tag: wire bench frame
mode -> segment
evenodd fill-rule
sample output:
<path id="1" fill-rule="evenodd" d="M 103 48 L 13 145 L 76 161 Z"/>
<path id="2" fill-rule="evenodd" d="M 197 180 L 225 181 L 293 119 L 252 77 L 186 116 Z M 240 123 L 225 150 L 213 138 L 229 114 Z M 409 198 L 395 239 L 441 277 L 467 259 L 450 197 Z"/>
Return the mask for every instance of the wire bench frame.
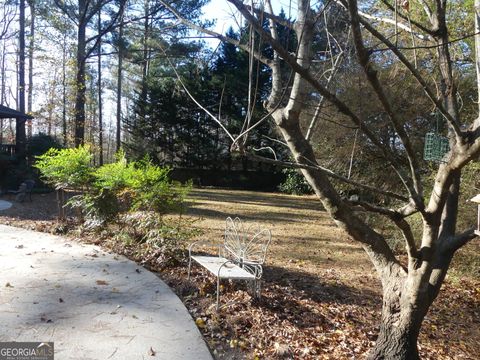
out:
<path id="1" fill-rule="evenodd" d="M 265 261 L 268 247 L 271 241 L 271 233 L 269 229 L 263 229 L 257 224 L 246 225 L 237 217 L 233 218 L 229 217 L 226 220 L 224 238 L 223 244 L 209 242 L 200 240 L 192 243 L 189 247 L 188 279 L 190 279 L 192 260 L 208 270 L 217 277 L 216 305 L 218 310 L 220 306 L 220 279 L 242 280 L 253 281 L 254 296 L 260 297 L 260 279 L 263 273 L 263 265 Z M 197 256 L 193 255 L 194 247 L 203 246 L 217 247 L 217 256 Z"/>

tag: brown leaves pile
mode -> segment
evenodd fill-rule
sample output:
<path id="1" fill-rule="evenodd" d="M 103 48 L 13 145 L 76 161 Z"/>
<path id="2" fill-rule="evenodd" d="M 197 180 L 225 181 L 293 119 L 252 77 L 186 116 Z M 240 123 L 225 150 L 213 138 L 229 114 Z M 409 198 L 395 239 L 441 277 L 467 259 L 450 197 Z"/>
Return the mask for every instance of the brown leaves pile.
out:
<path id="1" fill-rule="evenodd" d="M 215 308 L 215 280 L 200 270 L 194 270 L 191 282 L 186 280 L 185 269 L 175 268 L 162 273 L 169 284 L 175 289 L 189 310 L 217 359 L 363 359 L 376 340 L 380 318 L 381 302 L 380 294 L 348 287 L 336 278 L 335 272 L 325 272 L 320 285 L 304 279 L 297 273 L 290 278 L 276 279 L 272 273 L 264 284 L 261 301 L 257 301 L 250 296 L 247 287 L 240 282 L 223 284 L 221 300 L 222 308 L 217 312 Z M 474 359 L 476 354 L 480 353 L 479 334 L 480 283 L 465 280 L 462 284 L 446 285 L 438 302 L 426 318 L 419 343 L 421 356 L 425 359 Z M 475 336 L 471 331 L 475 326 L 478 330 Z M 469 337 L 460 336 L 470 331 Z"/>

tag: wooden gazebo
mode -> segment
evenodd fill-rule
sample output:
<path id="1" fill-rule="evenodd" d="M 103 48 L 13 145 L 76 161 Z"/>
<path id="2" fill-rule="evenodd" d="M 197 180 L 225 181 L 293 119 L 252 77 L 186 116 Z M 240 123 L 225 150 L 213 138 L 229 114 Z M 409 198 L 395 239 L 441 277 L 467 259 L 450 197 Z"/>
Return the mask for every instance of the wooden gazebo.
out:
<path id="1" fill-rule="evenodd" d="M 26 120 L 33 119 L 33 117 L 29 115 L 7 107 L 0 104 L 0 119 L 16 119 L 16 130 L 15 137 L 16 139 L 15 144 L 2 144 L 0 141 L 0 152 L 4 152 L 12 154 L 15 152 L 22 153 L 25 147 L 25 124 Z"/>

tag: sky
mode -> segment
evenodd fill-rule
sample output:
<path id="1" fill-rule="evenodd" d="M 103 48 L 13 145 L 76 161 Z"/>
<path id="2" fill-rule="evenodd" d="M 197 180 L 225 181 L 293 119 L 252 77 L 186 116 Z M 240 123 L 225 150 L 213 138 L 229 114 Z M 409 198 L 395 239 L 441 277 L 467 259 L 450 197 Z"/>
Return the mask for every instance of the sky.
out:
<path id="1" fill-rule="evenodd" d="M 236 8 L 226 0 L 211 0 L 204 8 L 204 18 L 209 19 L 216 19 L 215 31 L 224 34 L 231 25 L 236 30 L 241 19 L 240 14 Z M 296 5 L 296 0 L 271 0 L 272 6 L 275 13 L 278 14 L 281 8 L 283 8 L 288 15 L 288 8 L 294 9 Z M 218 40 L 207 41 L 214 47 L 218 44 Z M 262 0 L 254 0 L 254 3 L 265 2 Z M 250 1 L 246 0 L 245 3 L 250 3 Z"/>

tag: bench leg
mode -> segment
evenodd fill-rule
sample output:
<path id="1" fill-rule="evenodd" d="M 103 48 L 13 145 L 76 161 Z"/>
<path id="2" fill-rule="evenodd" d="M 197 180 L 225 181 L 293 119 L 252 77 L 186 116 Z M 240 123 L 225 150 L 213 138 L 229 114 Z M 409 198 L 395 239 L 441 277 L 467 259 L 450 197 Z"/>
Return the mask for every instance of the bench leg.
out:
<path id="1" fill-rule="evenodd" d="M 253 295 L 258 301 L 261 297 L 261 280 L 259 279 L 254 279 L 253 282 Z"/>
<path id="2" fill-rule="evenodd" d="M 191 257 L 189 257 L 188 272 L 188 280 L 190 280 L 191 268 Z"/>
<path id="3" fill-rule="evenodd" d="M 216 308 L 218 312 L 220 305 L 220 277 L 217 277 L 217 291 L 216 295 L 217 299 L 216 300 Z"/>

